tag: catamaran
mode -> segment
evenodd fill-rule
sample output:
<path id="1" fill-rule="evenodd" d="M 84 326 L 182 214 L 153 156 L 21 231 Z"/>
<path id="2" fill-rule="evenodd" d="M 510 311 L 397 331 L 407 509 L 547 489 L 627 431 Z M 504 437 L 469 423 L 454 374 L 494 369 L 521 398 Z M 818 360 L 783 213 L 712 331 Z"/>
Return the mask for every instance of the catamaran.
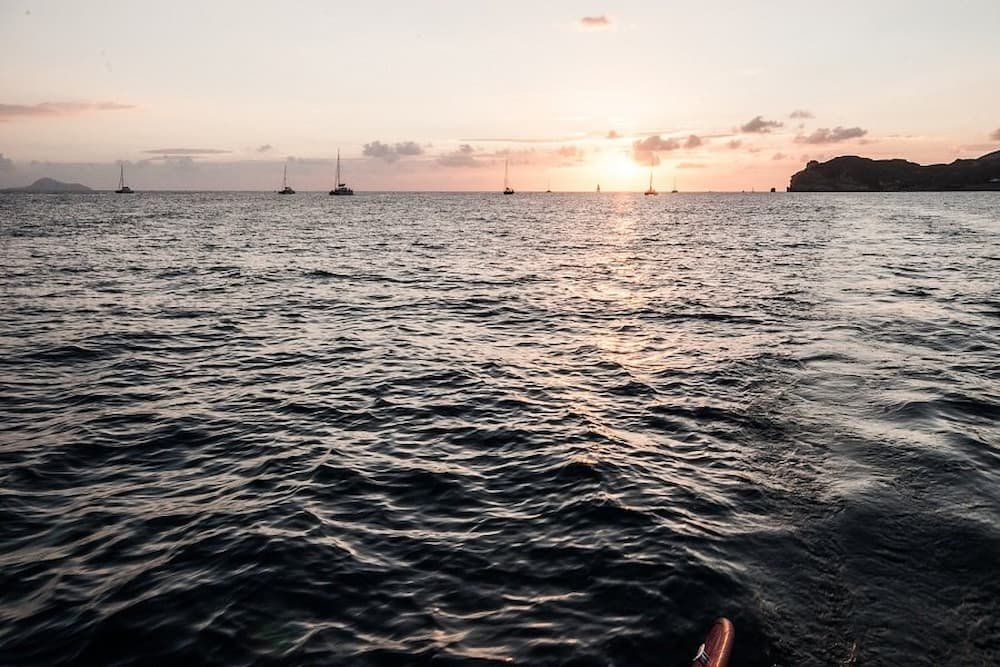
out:
<path id="1" fill-rule="evenodd" d="M 292 188 L 287 185 L 287 163 L 284 167 L 283 182 L 283 188 L 277 192 L 278 194 L 287 195 L 291 195 L 296 193 Z"/>
<path id="2" fill-rule="evenodd" d="M 514 194 L 514 190 L 510 187 L 508 182 L 509 170 L 509 160 L 505 160 L 505 166 L 504 187 L 503 194 L 510 195 Z"/>
<path id="3" fill-rule="evenodd" d="M 131 194 L 134 192 L 129 186 L 125 185 L 124 174 L 124 164 L 123 161 L 120 165 L 120 180 L 118 189 L 115 190 L 115 193 L 120 194 Z"/>
<path id="4" fill-rule="evenodd" d="M 354 195 L 354 191 L 349 187 L 345 183 L 341 182 L 341 173 L 340 152 L 338 148 L 337 156 L 337 160 L 335 184 L 335 188 L 329 192 L 329 195 L 334 196 L 345 196 Z"/>

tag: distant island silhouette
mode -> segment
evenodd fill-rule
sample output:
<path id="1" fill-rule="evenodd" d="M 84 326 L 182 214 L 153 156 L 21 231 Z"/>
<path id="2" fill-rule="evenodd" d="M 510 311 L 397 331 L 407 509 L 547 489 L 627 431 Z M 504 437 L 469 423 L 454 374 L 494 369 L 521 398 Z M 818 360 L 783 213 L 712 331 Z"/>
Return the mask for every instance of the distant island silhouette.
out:
<path id="1" fill-rule="evenodd" d="M 24 187 L 0 189 L 0 193 L 21 193 L 44 194 L 85 193 L 94 193 L 95 191 L 84 185 L 77 183 L 66 183 L 50 178 L 44 177 L 37 180 L 30 185 Z"/>
<path id="2" fill-rule="evenodd" d="M 805 169 L 794 174 L 787 189 L 792 192 L 915 191 L 1000 190 L 1000 151 L 996 151 L 975 159 L 958 159 L 949 164 L 922 165 L 902 159 L 875 160 L 856 156 L 841 156 L 825 162 L 813 161 L 808 162 Z"/>

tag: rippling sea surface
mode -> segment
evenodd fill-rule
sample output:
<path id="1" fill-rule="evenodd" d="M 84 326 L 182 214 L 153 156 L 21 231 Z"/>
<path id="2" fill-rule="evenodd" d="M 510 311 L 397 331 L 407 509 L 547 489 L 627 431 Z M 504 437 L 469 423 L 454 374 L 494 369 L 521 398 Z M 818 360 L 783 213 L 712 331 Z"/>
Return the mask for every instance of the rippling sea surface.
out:
<path id="1" fill-rule="evenodd" d="M 21 665 L 86 664 L 686 665 L 716 615 L 736 622 L 735 665 L 838 665 L 854 650 L 865 665 L 983 665 L 1000 663 L 1000 197 L 996 193 L 663 195 L 364 194 L 355 196 L 208 193 L 0 197 L 0 663 Z"/>

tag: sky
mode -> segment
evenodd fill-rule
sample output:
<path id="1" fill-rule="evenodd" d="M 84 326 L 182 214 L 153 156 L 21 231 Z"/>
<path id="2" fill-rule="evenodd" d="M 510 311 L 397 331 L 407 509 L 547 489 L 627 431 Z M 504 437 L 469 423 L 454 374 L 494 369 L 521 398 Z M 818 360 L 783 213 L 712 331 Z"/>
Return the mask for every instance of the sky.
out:
<path id="1" fill-rule="evenodd" d="M 24 185 L 44 175 L 104 190 L 117 185 L 119 160 L 135 190 L 274 190 L 287 163 L 289 184 L 301 191 L 332 188 L 337 150 L 343 157 L 344 179 L 357 190 L 499 190 L 508 160 L 511 185 L 517 190 L 643 190 L 652 170 L 658 189 L 715 190 L 782 189 L 806 161 L 847 154 L 935 163 L 981 155 L 1000 148 L 1000 2 L 993 0 L 922 1 L 872 0 L 829 3 L 684 0 L 484 2 L 479 0 L 406 2 L 234 1 L 0 0 L 0 187 Z"/>

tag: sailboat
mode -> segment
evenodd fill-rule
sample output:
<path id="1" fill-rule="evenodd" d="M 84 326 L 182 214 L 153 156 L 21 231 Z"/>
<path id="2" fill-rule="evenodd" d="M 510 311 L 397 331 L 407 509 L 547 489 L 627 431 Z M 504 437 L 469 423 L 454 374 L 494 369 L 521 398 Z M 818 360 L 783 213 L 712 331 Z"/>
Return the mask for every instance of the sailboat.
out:
<path id="1" fill-rule="evenodd" d="M 503 194 L 508 195 L 514 194 L 514 190 L 510 187 L 508 182 L 509 168 L 509 160 L 505 160 L 505 166 L 504 187 Z"/>
<path id="2" fill-rule="evenodd" d="M 596 188 L 596 192 L 599 193 L 601 192 L 601 188 L 599 183 L 598 183 Z"/>
<path id="3" fill-rule="evenodd" d="M 676 176 L 674 176 L 672 193 L 678 193 L 678 191 L 676 183 Z"/>
<path id="4" fill-rule="evenodd" d="M 295 192 L 292 188 L 287 185 L 287 163 L 284 167 L 283 182 L 283 188 L 278 191 L 278 194 L 287 195 L 295 194 Z"/>
<path id="5" fill-rule="evenodd" d="M 547 186 L 546 193 L 551 193 L 551 186 L 550 179 L 547 183 Z"/>
<path id="6" fill-rule="evenodd" d="M 120 194 L 131 194 L 135 192 L 125 184 L 124 175 L 124 164 L 122 161 L 120 164 L 120 180 L 118 189 L 115 190 L 115 193 Z"/>
<path id="7" fill-rule="evenodd" d="M 654 160 L 655 159 L 651 158 L 650 165 L 650 172 L 649 185 L 648 189 L 644 193 L 644 195 L 658 195 L 658 193 L 653 187 L 653 176 Z"/>
<path id="8" fill-rule="evenodd" d="M 341 175 L 340 152 L 338 148 L 337 157 L 336 175 L 335 184 L 335 188 L 329 192 L 329 195 L 334 196 L 345 196 L 354 195 L 354 191 L 349 187 L 345 183 L 341 182 Z"/>

